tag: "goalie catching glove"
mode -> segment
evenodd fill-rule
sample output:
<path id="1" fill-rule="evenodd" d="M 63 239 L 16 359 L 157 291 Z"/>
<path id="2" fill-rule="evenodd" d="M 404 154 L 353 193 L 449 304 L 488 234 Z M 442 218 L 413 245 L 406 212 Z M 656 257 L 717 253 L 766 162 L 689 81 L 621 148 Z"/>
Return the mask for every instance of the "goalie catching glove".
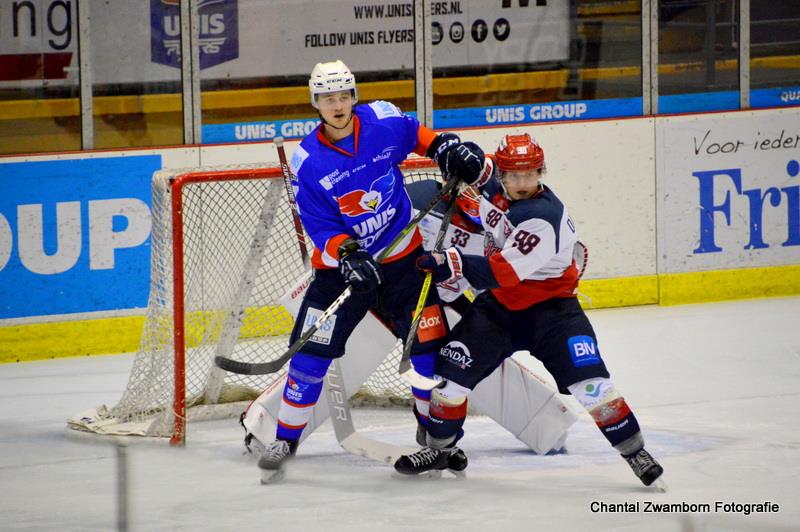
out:
<path id="1" fill-rule="evenodd" d="M 481 179 L 484 167 L 485 157 L 484 153 L 478 145 L 472 142 L 461 142 L 457 135 L 450 133 L 444 133 L 437 136 L 428 149 L 427 155 L 437 163 L 446 179 L 455 178 L 473 186 Z"/>
<path id="2" fill-rule="evenodd" d="M 356 293 L 367 293 L 376 290 L 383 280 L 379 264 L 375 260 L 370 253 L 360 247 L 358 243 L 352 239 L 347 239 L 340 246 L 338 250 L 339 254 L 339 270 L 347 283 Z"/>
<path id="3" fill-rule="evenodd" d="M 436 253 L 426 252 L 417 259 L 416 264 L 417 270 L 426 274 L 431 272 L 433 282 L 437 284 L 455 282 L 463 277 L 463 259 L 461 253 L 458 249 L 453 247 L 447 249 L 440 253 Z"/>

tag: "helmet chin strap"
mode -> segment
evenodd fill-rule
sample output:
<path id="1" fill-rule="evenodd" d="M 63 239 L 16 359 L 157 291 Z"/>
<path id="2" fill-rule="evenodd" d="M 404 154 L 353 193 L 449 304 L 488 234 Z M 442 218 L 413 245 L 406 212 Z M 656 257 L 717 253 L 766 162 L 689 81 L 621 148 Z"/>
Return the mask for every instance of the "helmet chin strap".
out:
<path id="1" fill-rule="evenodd" d="M 338 127 L 330 123 L 325 120 L 321 113 L 319 113 L 320 118 L 321 120 L 325 125 L 337 130 L 342 130 L 348 127 L 352 121 L 353 117 L 353 113 L 351 110 L 350 116 L 347 122 L 342 127 Z"/>

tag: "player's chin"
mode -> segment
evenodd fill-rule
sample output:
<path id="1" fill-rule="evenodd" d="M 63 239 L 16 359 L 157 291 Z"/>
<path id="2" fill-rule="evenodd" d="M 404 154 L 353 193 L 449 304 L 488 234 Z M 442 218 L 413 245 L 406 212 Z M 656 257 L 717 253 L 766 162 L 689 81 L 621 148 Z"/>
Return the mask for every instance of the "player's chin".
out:
<path id="1" fill-rule="evenodd" d="M 514 192 L 510 192 L 509 195 L 510 196 L 512 200 L 521 200 L 528 199 L 533 196 L 533 191 L 516 191 Z"/>

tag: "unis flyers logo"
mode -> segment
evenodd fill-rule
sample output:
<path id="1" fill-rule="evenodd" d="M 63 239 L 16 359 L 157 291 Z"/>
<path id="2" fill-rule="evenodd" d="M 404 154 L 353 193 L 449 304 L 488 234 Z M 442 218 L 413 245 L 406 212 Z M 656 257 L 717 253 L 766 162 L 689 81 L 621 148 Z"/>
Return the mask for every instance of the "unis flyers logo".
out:
<path id="1" fill-rule="evenodd" d="M 204 69 L 239 58 L 238 15 L 238 0 L 199 0 L 197 4 L 199 23 L 200 68 Z M 172 67 L 179 68 L 181 63 L 181 45 L 180 0 L 150 0 L 151 36 L 151 58 L 152 62 Z"/>
<path id="2" fill-rule="evenodd" d="M 365 214 L 375 214 L 392 196 L 394 191 L 395 181 L 395 176 L 394 172 L 391 168 L 386 174 L 380 177 L 371 183 L 368 191 L 361 189 L 357 189 L 337 198 L 340 208 L 341 213 L 350 217 L 356 217 Z"/>
<path id="3" fill-rule="evenodd" d="M 418 332 L 419 343 L 423 343 L 441 338 L 445 336 L 447 332 L 441 312 L 438 305 L 432 305 L 424 308 L 420 320 Z"/>
<path id="4" fill-rule="evenodd" d="M 309 385 L 304 383 L 303 384 L 299 383 L 292 377 L 288 375 L 287 380 L 288 386 L 292 389 L 298 392 L 302 392 L 306 390 Z"/>

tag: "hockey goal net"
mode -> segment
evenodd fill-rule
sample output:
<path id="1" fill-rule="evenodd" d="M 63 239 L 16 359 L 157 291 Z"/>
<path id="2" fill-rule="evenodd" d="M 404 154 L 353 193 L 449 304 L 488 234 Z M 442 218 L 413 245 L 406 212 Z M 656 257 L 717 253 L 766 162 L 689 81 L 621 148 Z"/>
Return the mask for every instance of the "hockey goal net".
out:
<path id="1" fill-rule="evenodd" d="M 297 238 L 279 164 L 227 166 L 223 167 L 165 170 L 153 174 L 152 192 L 151 279 L 145 326 L 126 389 L 115 407 L 101 406 L 70 418 L 69 427 L 96 433 L 169 437 L 174 445 L 185 442 L 186 421 L 238 416 L 252 400 L 284 374 L 248 376 L 224 372 L 212 363 L 216 354 L 242 361 L 265 362 L 279 357 L 286 350 L 294 319 L 279 300 L 306 272 L 298 248 Z M 357 393 L 362 402 L 402 402 L 410 398 L 408 387 L 396 374 L 400 353 L 399 343 Z M 402 166 L 406 180 L 440 179 L 439 169 L 428 159 L 410 159 Z"/>

